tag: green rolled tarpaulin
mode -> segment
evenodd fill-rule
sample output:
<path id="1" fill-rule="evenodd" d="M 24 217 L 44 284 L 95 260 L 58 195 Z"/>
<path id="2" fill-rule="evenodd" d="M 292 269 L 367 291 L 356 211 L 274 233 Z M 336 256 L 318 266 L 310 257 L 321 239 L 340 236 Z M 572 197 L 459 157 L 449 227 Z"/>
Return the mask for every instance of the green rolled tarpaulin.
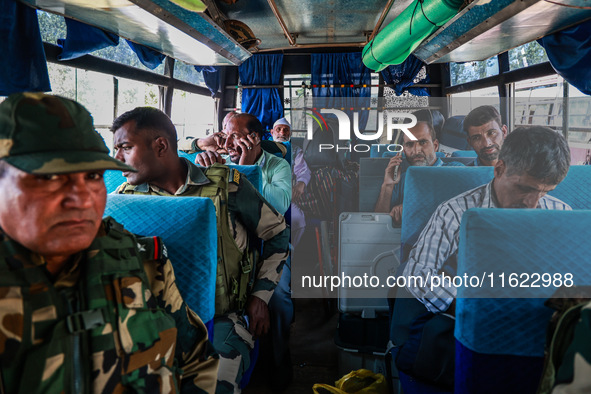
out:
<path id="1" fill-rule="evenodd" d="M 389 65 L 401 64 L 423 40 L 456 15 L 464 0 L 415 0 L 397 17 L 371 40 L 363 49 L 363 62 L 370 70 L 381 71 Z"/>

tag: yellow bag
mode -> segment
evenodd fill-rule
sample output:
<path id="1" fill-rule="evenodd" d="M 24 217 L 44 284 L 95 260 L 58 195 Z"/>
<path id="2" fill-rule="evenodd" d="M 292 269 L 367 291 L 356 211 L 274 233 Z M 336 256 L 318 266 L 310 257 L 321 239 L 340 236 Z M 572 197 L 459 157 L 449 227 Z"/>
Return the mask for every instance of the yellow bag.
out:
<path id="1" fill-rule="evenodd" d="M 334 394 L 387 394 L 388 392 L 387 382 L 382 374 L 376 374 L 371 371 L 364 369 L 353 371 L 339 379 L 335 384 L 335 386 L 331 386 L 327 384 L 316 384 L 312 387 L 315 394 L 321 394 L 324 390 Z M 316 389 L 323 389 L 320 392 Z"/>

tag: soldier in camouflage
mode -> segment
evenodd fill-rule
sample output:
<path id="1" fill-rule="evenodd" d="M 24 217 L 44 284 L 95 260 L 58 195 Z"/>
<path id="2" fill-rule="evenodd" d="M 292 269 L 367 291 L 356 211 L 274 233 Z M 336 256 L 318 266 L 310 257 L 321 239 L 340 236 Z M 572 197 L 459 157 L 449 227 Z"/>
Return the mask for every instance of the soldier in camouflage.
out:
<path id="1" fill-rule="evenodd" d="M 237 171 L 219 163 L 205 169 L 196 166 L 188 160 L 178 157 L 176 129 L 168 117 L 162 112 L 154 108 L 140 107 L 121 115 L 113 124 L 116 158 L 138 169 L 138 173 L 124 172 L 128 180 L 117 189 L 117 193 L 174 196 L 200 196 L 213 198 L 218 220 L 218 271 L 216 289 L 216 313 L 213 339 L 214 345 L 220 356 L 217 393 L 239 393 L 243 373 L 250 367 L 250 352 L 254 345 L 254 338 L 266 333 L 270 325 L 268 303 L 280 278 L 283 265 L 288 254 L 289 230 L 284 219 L 257 191 L 250 182 Z M 253 241 L 264 240 L 261 258 L 253 257 L 249 252 Z M 255 267 L 241 271 L 248 274 L 245 281 L 238 269 L 246 264 Z M 227 273 L 234 270 L 235 274 Z"/>
<path id="2" fill-rule="evenodd" d="M 0 204 L 0 393 L 114 393 L 131 392 L 154 393 L 195 392 L 210 393 L 215 390 L 218 360 L 201 319 L 185 305 L 175 284 L 175 277 L 164 246 L 158 238 L 141 239 L 126 231 L 112 219 L 102 219 L 106 201 L 106 190 L 102 176 L 105 169 L 131 171 L 135 169 L 110 157 L 102 138 L 94 129 L 91 116 L 79 103 L 63 98 L 37 93 L 17 93 L 0 104 L 0 189 L 4 192 Z"/>

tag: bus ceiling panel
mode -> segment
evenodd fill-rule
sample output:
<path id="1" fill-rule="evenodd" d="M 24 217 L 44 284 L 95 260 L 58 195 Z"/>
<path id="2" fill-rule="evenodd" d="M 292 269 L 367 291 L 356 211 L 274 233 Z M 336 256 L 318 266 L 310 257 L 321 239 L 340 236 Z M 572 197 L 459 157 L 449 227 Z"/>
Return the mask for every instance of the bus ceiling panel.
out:
<path id="1" fill-rule="evenodd" d="M 591 18 L 590 1 L 583 0 L 475 0 L 460 12 L 444 26 L 427 39 L 415 50 L 414 55 L 429 64 L 434 63 L 477 61 L 484 60 L 503 52 Z"/>
<path id="2" fill-rule="evenodd" d="M 367 37 L 374 29 L 384 8 L 388 6 L 392 7 L 385 20 L 387 21 L 399 1 L 377 0 L 367 0 L 363 1 L 349 0 L 239 0 L 232 4 L 228 4 L 224 1 L 217 1 L 218 7 L 227 18 L 233 20 L 238 20 L 246 24 L 261 41 L 259 48 L 262 52 L 277 49 L 285 49 L 317 46 L 326 48 L 333 44 L 340 46 L 347 43 L 351 46 L 362 46 L 367 41 Z M 286 37 L 278 19 L 273 12 L 273 2 L 287 29 L 295 37 L 295 45 L 291 45 Z"/>
<path id="3" fill-rule="evenodd" d="M 239 65 L 252 55 L 203 13 L 190 11 L 168 0 L 20 0 L 36 8 L 63 15 L 116 34 L 124 38 L 154 49 L 164 54 L 192 65 Z"/>

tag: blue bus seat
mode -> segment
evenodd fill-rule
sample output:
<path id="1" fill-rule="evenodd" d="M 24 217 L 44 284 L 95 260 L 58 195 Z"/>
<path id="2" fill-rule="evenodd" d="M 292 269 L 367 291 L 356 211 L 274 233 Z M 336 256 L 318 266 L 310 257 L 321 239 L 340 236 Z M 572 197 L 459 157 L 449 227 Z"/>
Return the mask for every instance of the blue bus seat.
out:
<path id="1" fill-rule="evenodd" d="M 243 165 L 238 165 L 230 164 L 229 167 L 235 168 L 239 171 L 246 176 L 246 177 L 261 194 L 262 191 L 262 175 L 260 167 L 255 165 L 251 165 L 247 166 Z M 183 157 L 186 158 L 193 163 L 195 163 L 195 159 L 198 153 L 196 152 L 190 154 L 183 151 L 179 151 L 179 157 Z"/>
<path id="2" fill-rule="evenodd" d="M 402 249 L 402 262 L 406 261 L 409 252 L 423 229 L 439 204 L 464 192 L 489 182 L 493 177 L 493 167 L 464 167 L 460 166 L 446 167 L 420 167 L 414 166 L 408 168 L 406 176 L 401 235 Z"/>
<path id="3" fill-rule="evenodd" d="M 232 164 L 228 167 L 234 168 L 241 172 L 260 193 L 262 193 L 263 188 L 262 171 L 260 166 L 256 165 L 236 165 Z"/>
<path id="4" fill-rule="evenodd" d="M 544 301 L 555 293 L 556 287 L 544 287 L 539 280 L 540 288 L 522 287 L 517 291 L 508 287 L 508 276 L 512 273 L 542 274 L 569 273 L 573 274 L 573 282 L 577 287 L 591 285 L 591 272 L 588 268 L 588 259 L 591 252 L 591 245 L 588 241 L 588 226 L 591 221 L 591 210 L 568 211 L 497 209 L 471 209 L 464 213 L 461 224 L 457 276 L 495 274 L 495 284 L 492 289 L 488 283 L 481 288 L 460 287 L 457 294 L 455 336 L 456 350 L 455 393 L 466 393 L 481 392 L 480 388 L 487 387 L 487 392 L 504 393 L 535 393 L 542 370 L 547 326 L 552 310 L 544 306 Z M 501 288 L 499 274 L 505 273 L 505 287 Z M 511 298 L 479 298 L 475 297 L 515 297 Z"/>
<path id="5" fill-rule="evenodd" d="M 380 192 L 381 186 L 383 182 L 385 169 L 387 167 L 389 160 L 388 158 L 360 158 L 359 183 L 359 212 L 373 212 Z M 401 165 L 401 170 L 405 171 L 408 166 L 408 164 L 404 159 Z"/>
<path id="6" fill-rule="evenodd" d="M 409 251 L 438 205 L 447 200 L 459 194 L 488 182 L 493 179 L 493 167 L 418 167 L 412 166 L 407 171 L 405 189 L 401 239 L 403 248 L 403 262 L 405 261 Z M 591 209 L 591 166 L 572 165 L 565 179 L 549 194 L 560 199 L 575 209 Z"/>
<path id="7" fill-rule="evenodd" d="M 451 157 L 466 157 L 475 158 L 477 157 L 477 153 L 473 150 L 457 150 L 453 152 L 452 151 Z"/>
<path id="8" fill-rule="evenodd" d="M 440 144 L 442 144 L 448 147 L 460 150 L 468 150 L 471 148 L 467 141 L 467 136 L 463 129 L 463 123 L 465 116 L 452 116 L 445 121 L 439 140 Z"/>
<path id="9" fill-rule="evenodd" d="M 107 191 L 107 193 L 111 193 L 115 191 L 120 185 L 126 182 L 126 178 L 122 175 L 122 171 L 118 170 L 106 170 L 103 177 Z"/>
<path id="10" fill-rule="evenodd" d="M 398 153 L 394 152 L 384 151 L 381 155 L 376 157 L 384 157 L 389 158 L 393 157 Z M 437 159 L 438 158 L 445 158 L 446 156 L 447 155 L 443 152 L 438 152 L 440 151 L 436 152 L 435 151 Z M 402 152 L 402 157 L 405 157 L 405 154 L 406 153 Z"/>
<path id="11" fill-rule="evenodd" d="M 177 285 L 187 305 L 199 315 L 205 323 L 213 319 L 215 311 L 215 290 L 217 263 L 217 231 L 215 209 L 211 200 L 207 198 L 193 197 L 182 198 L 158 196 L 124 195 L 107 195 L 107 202 L 104 215 L 112 217 L 132 233 L 145 236 L 161 236 L 167 248 L 169 257 L 174 267 Z"/>
<path id="12" fill-rule="evenodd" d="M 564 180 L 552 191 L 549 194 L 563 201 L 568 204 L 574 209 L 591 209 L 591 166 L 579 165 L 572 165 L 569 169 L 568 173 Z"/>
<path id="13" fill-rule="evenodd" d="M 471 164 L 474 160 L 474 158 L 464 157 L 442 157 L 441 160 L 445 163 L 453 162 L 460 163 L 465 166 Z"/>
<path id="14" fill-rule="evenodd" d="M 188 153 L 184 151 L 180 151 L 179 149 L 178 153 L 179 157 L 183 157 L 189 160 L 190 162 L 195 163 L 195 159 L 198 153 L 199 152 Z"/>

